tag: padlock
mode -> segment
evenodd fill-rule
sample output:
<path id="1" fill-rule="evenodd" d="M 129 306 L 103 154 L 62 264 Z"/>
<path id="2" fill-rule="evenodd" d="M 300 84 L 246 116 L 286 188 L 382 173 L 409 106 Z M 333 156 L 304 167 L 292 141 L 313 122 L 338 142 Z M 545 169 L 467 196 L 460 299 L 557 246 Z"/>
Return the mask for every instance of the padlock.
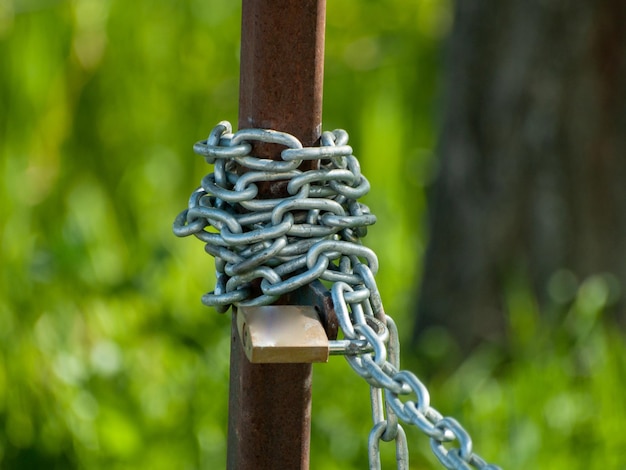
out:
<path id="1" fill-rule="evenodd" d="M 236 311 L 239 336 L 246 355 L 251 363 L 303 363 L 328 362 L 330 343 L 315 308 L 310 306 L 273 305 L 257 307 L 241 307 Z"/>

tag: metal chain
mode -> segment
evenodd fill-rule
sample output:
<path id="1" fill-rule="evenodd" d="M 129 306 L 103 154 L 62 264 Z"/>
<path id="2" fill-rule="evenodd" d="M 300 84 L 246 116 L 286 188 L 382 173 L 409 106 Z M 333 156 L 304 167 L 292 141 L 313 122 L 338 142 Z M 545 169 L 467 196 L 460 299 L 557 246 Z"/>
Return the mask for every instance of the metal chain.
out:
<path id="1" fill-rule="evenodd" d="M 500 467 L 488 464 L 473 451 L 471 437 L 455 419 L 443 416 L 431 406 L 428 390 L 412 372 L 400 369 L 400 346 L 395 322 L 385 313 L 375 279 L 379 261 L 373 251 L 359 243 L 376 220 L 367 207 L 356 200 L 369 192 L 369 183 L 361 173 L 359 163 L 348 144 L 348 134 L 342 130 L 322 133 L 320 147 L 304 148 L 298 139 L 286 133 L 261 129 L 246 129 L 233 133 L 230 123 L 223 121 L 214 128 L 207 139 L 194 145 L 194 151 L 216 166 L 213 172 L 204 177 L 200 186 L 190 197 L 188 207 L 175 218 L 173 230 L 176 235 L 182 237 L 193 235 L 205 242 L 205 251 L 215 257 L 217 282 L 214 290 L 202 297 L 203 303 L 223 313 L 231 306 L 256 306 L 272 304 L 280 297 L 317 279 L 330 281 L 332 300 L 345 341 L 353 346 L 342 350 L 350 366 L 370 384 L 373 426 L 368 439 L 370 469 L 381 469 L 379 449 L 380 441 L 396 441 L 397 469 L 409 469 L 409 459 L 406 435 L 398 420 L 417 426 L 429 438 L 433 453 L 445 468 L 494 470 Z M 279 161 L 255 157 L 252 153 L 253 142 L 275 143 L 285 147 Z M 257 199 L 259 182 L 281 182 L 286 185 L 287 197 L 272 199 Z M 304 159 L 319 161 L 319 169 L 304 171 L 298 169 Z M 252 283 L 260 286 L 261 294 L 252 298 Z M 247 168 L 244 174 L 237 171 L 242 167 Z"/>

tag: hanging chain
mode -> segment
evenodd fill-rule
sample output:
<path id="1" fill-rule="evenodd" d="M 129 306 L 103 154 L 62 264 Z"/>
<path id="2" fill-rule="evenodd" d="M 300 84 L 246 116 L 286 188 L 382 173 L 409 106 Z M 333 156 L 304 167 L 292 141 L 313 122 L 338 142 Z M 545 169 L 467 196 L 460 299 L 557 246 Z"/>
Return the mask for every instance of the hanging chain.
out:
<path id="1" fill-rule="evenodd" d="M 231 306 L 258 306 L 272 304 L 280 297 L 318 279 L 330 281 L 332 298 L 342 333 L 349 345 L 367 345 L 344 350 L 349 365 L 370 384 L 373 425 L 368 441 L 370 469 L 381 469 L 379 441 L 396 442 L 397 469 L 409 469 L 409 460 L 406 436 L 399 420 L 416 426 L 429 437 L 432 451 L 446 469 L 499 469 L 473 453 L 471 437 L 455 419 L 443 416 L 431 406 L 428 390 L 412 372 L 399 369 L 400 347 L 397 328 L 391 317 L 385 314 L 375 279 L 379 262 L 374 252 L 359 242 L 367 233 L 366 227 L 375 223 L 376 219 L 358 199 L 369 191 L 369 183 L 361 173 L 359 163 L 348 144 L 348 134 L 342 130 L 322 133 L 320 147 L 304 148 L 298 139 L 286 133 L 261 129 L 244 129 L 233 134 L 230 123 L 223 121 L 214 128 L 207 139 L 196 144 L 193 150 L 215 166 L 214 171 L 203 178 L 201 185 L 190 197 L 188 207 L 174 220 L 174 233 L 181 237 L 193 235 L 205 242 L 205 251 L 216 258 L 216 289 L 202 297 L 203 303 L 223 313 Z M 253 142 L 275 143 L 285 147 L 278 161 L 252 156 Z M 288 196 L 272 199 L 258 199 L 258 184 L 263 182 L 282 183 Z M 319 161 L 319 169 L 304 171 L 298 169 L 304 159 Z M 253 296 L 253 284 L 260 286 L 260 295 Z"/>

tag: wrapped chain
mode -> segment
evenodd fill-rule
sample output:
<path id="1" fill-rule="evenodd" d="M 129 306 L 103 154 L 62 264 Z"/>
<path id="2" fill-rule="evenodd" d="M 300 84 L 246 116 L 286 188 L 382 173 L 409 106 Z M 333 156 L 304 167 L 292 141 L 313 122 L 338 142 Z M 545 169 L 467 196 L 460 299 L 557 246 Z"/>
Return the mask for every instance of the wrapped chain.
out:
<path id="1" fill-rule="evenodd" d="M 174 233 L 181 237 L 194 235 L 205 243 L 205 250 L 216 259 L 217 283 L 215 290 L 202 296 L 203 303 L 224 312 L 231 306 L 255 306 L 271 304 L 282 296 L 319 278 L 332 282 L 331 294 L 341 329 L 346 340 L 368 346 L 346 352 L 346 358 L 353 369 L 370 384 L 373 425 L 368 441 L 370 469 L 380 469 L 379 445 L 381 441 L 396 441 L 397 468 L 409 469 L 406 435 L 398 419 L 416 426 L 429 437 L 433 453 L 446 469 L 496 469 L 473 452 L 471 437 L 455 419 L 443 416 L 430 405 L 429 391 L 412 372 L 400 369 L 398 332 L 392 319 L 385 314 L 374 276 L 378 269 L 378 260 L 373 251 L 359 244 L 368 227 L 377 221 L 368 208 L 357 200 L 369 191 L 369 185 L 349 144 L 347 132 L 340 130 L 323 133 L 320 147 L 304 148 L 295 136 L 271 130 L 247 129 L 233 133 L 230 123 L 224 121 L 217 125 L 206 140 L 197 143 L 193 150 L 215 166 L 214 172 L 204 177 L 200 187 L 190 197 L 188 207 L 174 220 Z M 279 161 L 257 158 L 251 154 L 253 142 L 275 143 L 285 146 Z M 287 197 L 272 199 L 258 199 L 258 182 L 283 182 L 286 186 Z M 319 160 L 319 169 L 304 171 L 298 170 L 303 160 Z M 253 298 L 253 284 L 260 286 L 260 294 Z"/>

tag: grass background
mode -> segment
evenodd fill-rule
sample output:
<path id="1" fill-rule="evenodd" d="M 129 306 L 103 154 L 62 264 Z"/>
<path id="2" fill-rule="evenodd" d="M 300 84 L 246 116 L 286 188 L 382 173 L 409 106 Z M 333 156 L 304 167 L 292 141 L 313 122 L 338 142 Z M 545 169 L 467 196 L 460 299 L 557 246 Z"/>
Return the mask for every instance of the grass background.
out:
<path id="1" fill-rule="evenodd" d="M 229 319 L 200 305 L 200 295 L 213 288 L 213 263 L 197 241 L 174 239 L 170 224 L 208 168 L 190 149 L 221 119 L 237 122 L 239 29 L 239 2 L 208 0 L 122 2 L 118 0 L 0 0 L 0 468 L 170 469 L 223 468 L 225 463 L 228 380 Z M 507 354 L 485 346 L 457 367 L 449 366 L 450 343 L 444 332 L 437 332 L 417 351 L 405 346 L 402 362 L 425 378 L 435 408 L 460 420 L 472 435 L 478 454 L 509 469 L 626 468 L 625 404 L 626 364 L 623 336 L 602 321 L 602 310 L 620 295 L 608 276 L 599 274 L 583 281 L 563 275 L 554 277 L 554 308 L 541 312 L 523 284 L 511 286 L 506 294 L 512 345 Z M 377 252 L 382 266 L 378 278 L 387 312 L 397 320 L 403 342 L 408 344 L 425 240 L 425 193 L 435 167 L 433 155 L 443 79 L 442 48 L 451 24 L 451 4 L 445 0 L 328 1 L 324 114 L 324 129 L 345 128 L 373 188 L 365 200 L 379 219 L 364 242 Z M 315 367 L 311 469 L 367 468 L 366 440 L 371 425 L 367 387 L 339 357 Z M 408 428 L 411 468 L 437 468 L 425 437 Z M 384 445 L 384 466 L 393 467 L 393 448 Z"/>

